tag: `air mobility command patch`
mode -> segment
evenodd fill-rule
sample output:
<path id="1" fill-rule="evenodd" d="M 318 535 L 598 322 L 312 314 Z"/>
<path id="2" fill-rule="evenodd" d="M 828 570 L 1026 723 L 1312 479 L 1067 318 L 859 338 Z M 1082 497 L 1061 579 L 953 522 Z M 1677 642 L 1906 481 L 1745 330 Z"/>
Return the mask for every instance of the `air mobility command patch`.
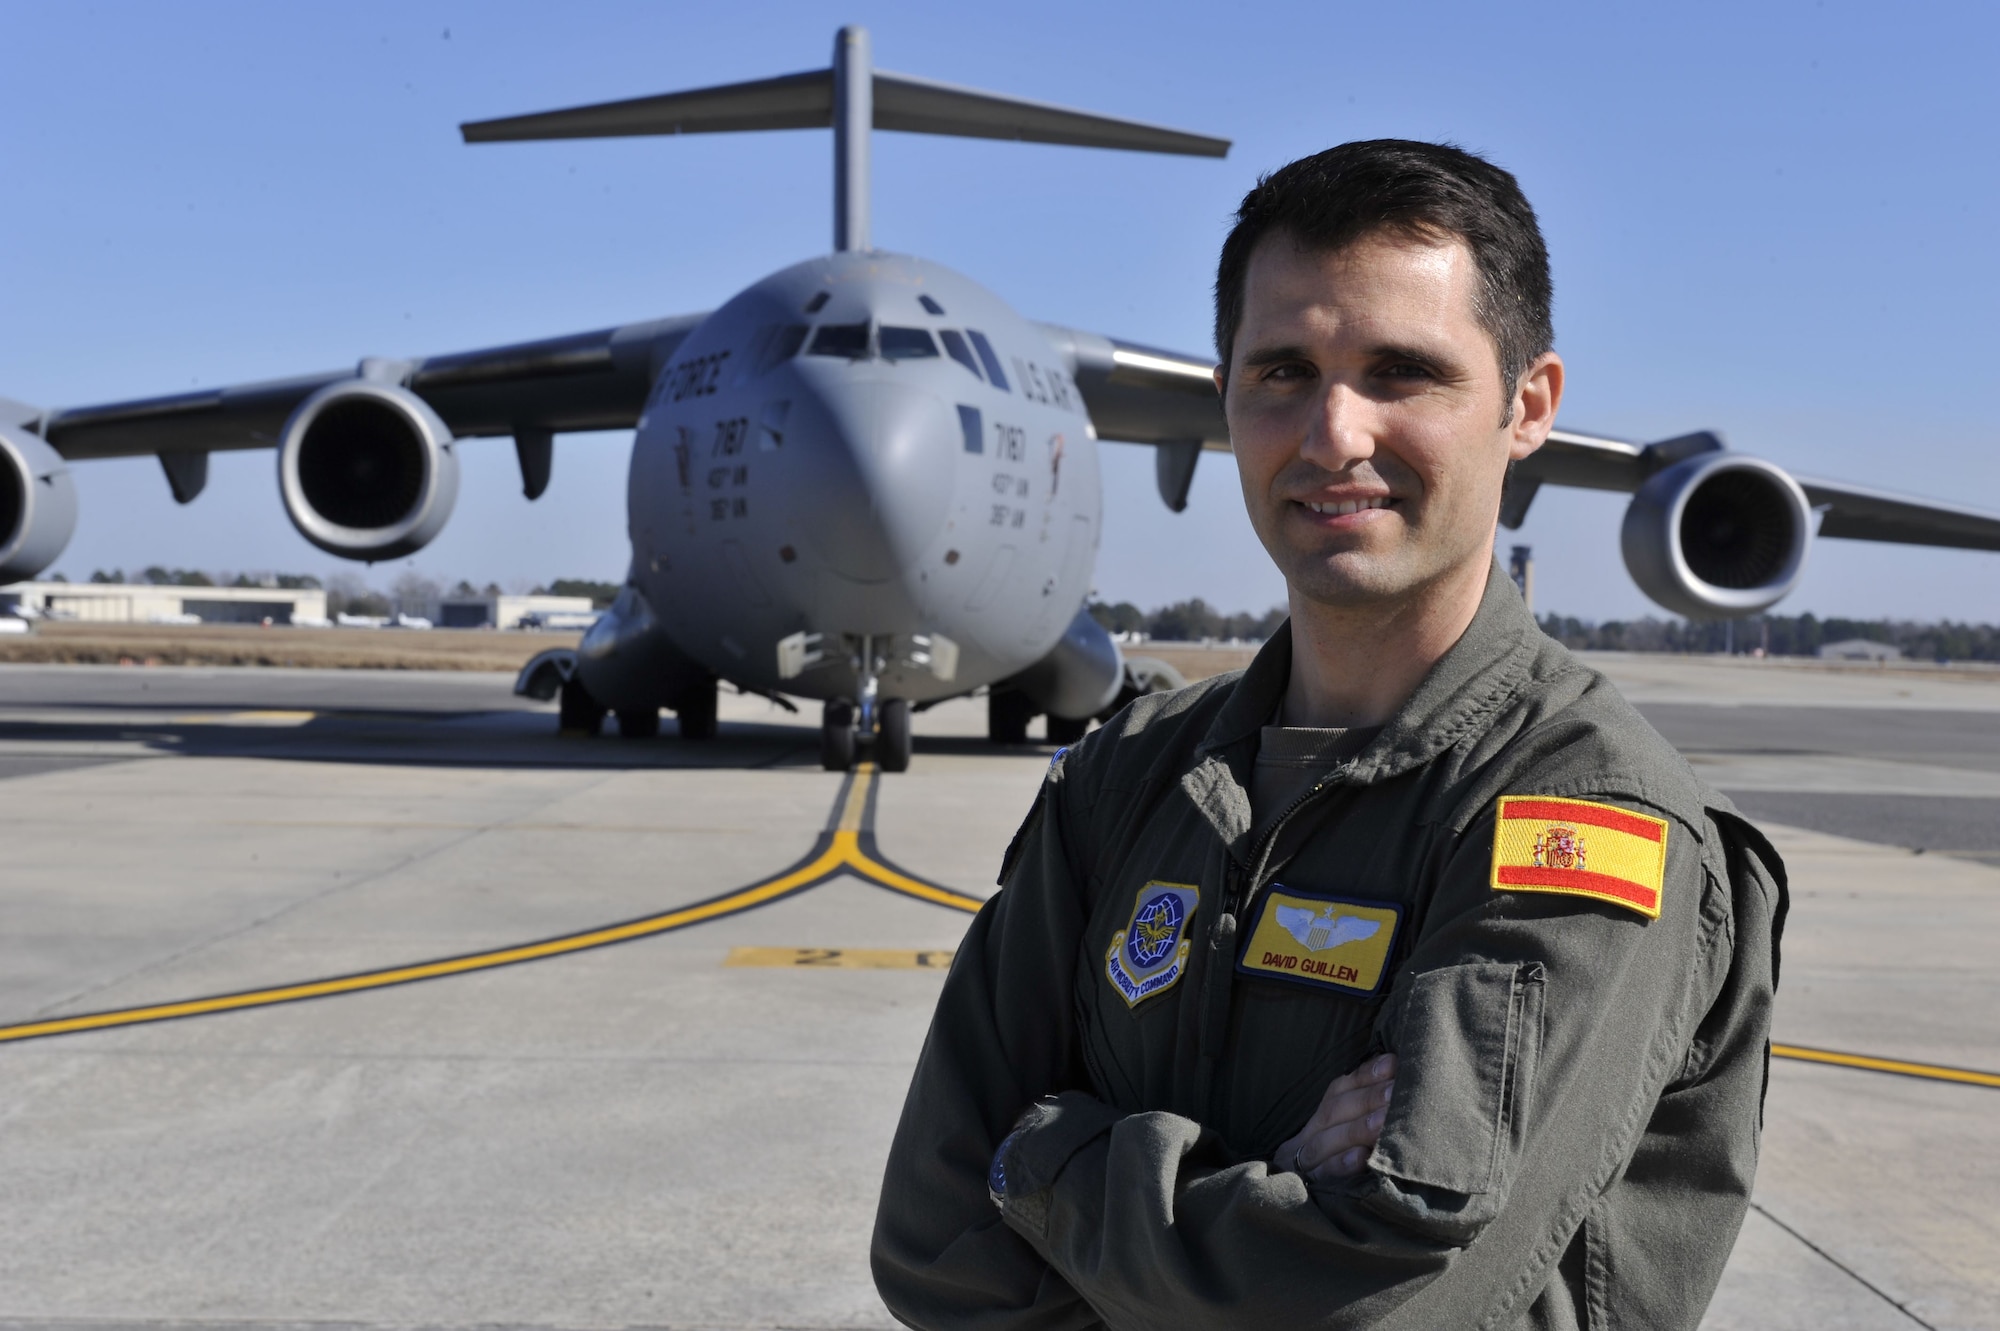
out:
<path id="1" fill-rule="evenodd" d="M 1173 986 L 1184 976 L 1191 945 L 1186 936 L 1199 902 L 1199 889 L 1192 885 L 1152 881 L 1139 890 L 1128 926 L 1114 935 L 1106 957 L 1106 974 L 1129 1007 Z"/>
<path id="2" fill-rule="evenodd" d="M 1664 879 L 1667 821 L 1597 802 L 1549 797 L 1509 796 L 1500 799 L 1493 850 L 1491 887 L 1496 890 L 1548 892 L 1588 897 L 1626 907 L 1650 918 L 1658 918 Z"/>
<path id="3" fill-rule="evenodd" d="M 1238 970 L 1248 974 L 1269 976 L 1364 996 L 1378 992 L 1385 978 L 1400 918 L 1400 907 L 1389 902 L 1354 900 L 1297 893 L 1273 884 L 1264 897 L 1262 909 L 1238 962 Z"/>

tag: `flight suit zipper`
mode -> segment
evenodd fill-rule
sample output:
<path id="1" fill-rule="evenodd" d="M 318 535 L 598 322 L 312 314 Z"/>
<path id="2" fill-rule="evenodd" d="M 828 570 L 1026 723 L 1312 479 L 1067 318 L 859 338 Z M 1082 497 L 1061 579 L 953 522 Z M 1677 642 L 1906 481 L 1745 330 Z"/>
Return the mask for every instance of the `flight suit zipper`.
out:
<path id="1" fill-rule="evenodd" d="M 1227 1039 L 1231 1007 L 1239 913 L 1247 911 L 1264 885 L 1262 880 L 1280 835 L 1298 813 L 1326 792 L 1342 787 L 1341 777 L 1352 767 L 1351 761 L 1329 773 L 1289 804 L 1260 839 L 1247 872 L 1231 857 L 1226 875 L 1221 911 L 1209 931 L 1209 952 L 1202 981 L 1198 1039 L 1198 1103 L 1211 1113 L 1215 1074 Z"/>

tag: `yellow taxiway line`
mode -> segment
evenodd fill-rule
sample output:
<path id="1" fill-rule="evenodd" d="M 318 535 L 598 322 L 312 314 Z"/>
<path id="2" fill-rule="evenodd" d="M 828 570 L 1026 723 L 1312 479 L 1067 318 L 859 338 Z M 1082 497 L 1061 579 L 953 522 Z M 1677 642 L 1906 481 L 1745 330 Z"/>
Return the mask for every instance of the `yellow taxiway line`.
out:
<path id="1" fill-rule="evenodd" d="M 667 933 L 746 911 L 846 874 L 913 898 L 973 914 L 982 907 L 982 899 L 918 879 L 873 853 L 869 809 L 879 777 L 873 763 L 860 763 L 843 790 L 837 818 L 807 859 L 775 877 L 710 899 L 630 921 L 551 938 L 447 958 L 265 988 L 0 1026 L 0 1043 L 151 1023 L 366 991 L 562 956 Z M 726 965 L 760 965 L 930 968 L 949 964 L 950 951 L 895 953 L 847 949 L 735 949 Z M 1999 1073 L 1783 1044 L 1771 1045 L 1773 1057 L 1932 1080 L 2000 1089 Z"/>
<path id="2" fill-rule="evenodd" d="M 863 847 L 868 807 L 878 776 L 873 764 L 862 763 L 847 784 L 837 820 L 814 854 L 781 875 L 716 897 L 635 920 L 526 943 L 435 960 L 277 986 L 0 1026 L 0 1043 L 150 1023 L 354 993 L 547 959 L 663 934 L 749 910 L 848 873 L 902 894 L 973 913 L 982 901 L 918 879 L 877 859 Z"/>
<path id="3" fill-rule="evenodd" d="M 1942 1081 L 2000 1089 L 2000 1074 L 1970 1069 L 1877 1057 L 1815 1048 L 1774 1043 L 1770 1048 L 1773 1057 Z"/>

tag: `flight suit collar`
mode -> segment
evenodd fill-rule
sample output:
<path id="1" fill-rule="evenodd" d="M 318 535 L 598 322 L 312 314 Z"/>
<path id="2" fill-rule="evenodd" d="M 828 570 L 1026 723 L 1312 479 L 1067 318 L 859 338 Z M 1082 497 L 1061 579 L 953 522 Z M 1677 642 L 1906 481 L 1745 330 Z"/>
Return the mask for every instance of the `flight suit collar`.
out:
<path id="1" fill-rule="evenodd" d="M 1516 586 L 1495 561 L 1478 609 L 1463 635 L 1434 665 L 1382 732 L 1337 775 L 1343 784 L 1372 785 L 1421 767 L 1470 736 L 1479 734 L 1528 682 L 1542 634 Z M 1271 722 L 1288 685 L 1293 655 L 1289 620 L 1266 643 L 1240 677 L 1196 749 L 1194 766 L 1182 776 L 1182 786 L 1235 858 L 1245 858 L 1251 831 L 1250 787 L 1261 728 Z"/>

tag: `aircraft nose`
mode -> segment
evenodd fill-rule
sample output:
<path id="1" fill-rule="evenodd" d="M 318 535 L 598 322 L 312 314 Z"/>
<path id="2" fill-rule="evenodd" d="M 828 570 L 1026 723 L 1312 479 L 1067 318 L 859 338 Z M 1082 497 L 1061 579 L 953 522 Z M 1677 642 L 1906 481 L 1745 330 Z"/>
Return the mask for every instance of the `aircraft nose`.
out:
<path id="1" fill-rule="evenodd" d="M 818 395 L 825 422 L 824 436 L 809 449 L 815 461 L 797 516 L 816 555 L 837 573 L 859 583 L 893 580 L 914 564 L 942 530 L 950 509 L 954 482 L 957 428 L 952 408 L 935 395 L 890 382 L 845 382 Z"/>

